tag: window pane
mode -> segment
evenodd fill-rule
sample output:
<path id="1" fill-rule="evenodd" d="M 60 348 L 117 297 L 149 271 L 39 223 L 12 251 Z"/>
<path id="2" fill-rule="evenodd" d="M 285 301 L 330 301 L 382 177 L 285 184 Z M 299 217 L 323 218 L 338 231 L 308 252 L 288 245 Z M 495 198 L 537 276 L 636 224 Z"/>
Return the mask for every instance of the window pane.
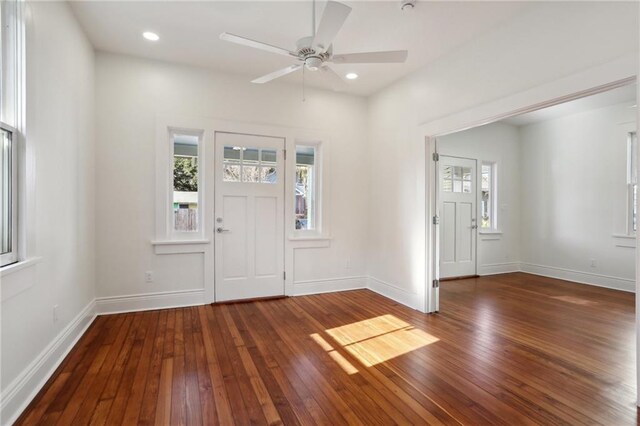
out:
<path id="1" fill-rule="evenodd" d="M 189 232 L 198 230 L 198 144 L 199 140 L 197 136 L 174 134 L 173 153 L 174 160 L 173 177 L 173 199 L 174 221 L 174 229 L 177 231 Z"/>
<path id="2" fill-rule="evenodd" d="M 633 184 L 632 193 L 632 227 L 634 232 L 637 231 L 637 201 L 638 203 L 637 196 L 637 184 Z"/>
<path id="3" fill-rule="evenodd" d="M 627 162 L 628 166 L 627 171 L 627 183 L 632 184 L 637 183 L 637 137 L 636 132 L 630 132 L 628 135 L 628 157 Z"/>
<path id="4" fill-rule="evenodd" d="M 493 220 L 492 206 L 493 204 L 492 196 L 493 186 L 493 164 L 482 164 L 481 173 L 481 214 L 480 227 L 486 229 L 490 229 L 494 227 Z"/>
<path id="5" fill-rule="evenodd" d="M 296 220 L 295 225 L 297 230 L 306 230 L 315 229 L 315 168 L 316 156 L 314 147 L 298 146 L 296 149 L 296 175 L 295 198 L 295 210 Z"/>
<path id="6" fill-rule="evenodd" d="M 12 235 L 12 208 L 11 204 L 12 196 L 12 158 L 11 133 L 0 128 L 1 135 L 0 158 L 0 164 L 2 168 L 1 175 L 0 188 L 2 192 L 1 201 L 1 227 L 2 235 L 0 241 L 0 248 L 2 254 L 8 253 L 12 251 L 11 245 Z"/>
<path id="7" fill-rule="evenodd" d="M 491 166 L 489 165 L 482 165 L 481 182 L 481 189 L 484 190 L 488 191 L 490 189 L 491 173 Z"/>

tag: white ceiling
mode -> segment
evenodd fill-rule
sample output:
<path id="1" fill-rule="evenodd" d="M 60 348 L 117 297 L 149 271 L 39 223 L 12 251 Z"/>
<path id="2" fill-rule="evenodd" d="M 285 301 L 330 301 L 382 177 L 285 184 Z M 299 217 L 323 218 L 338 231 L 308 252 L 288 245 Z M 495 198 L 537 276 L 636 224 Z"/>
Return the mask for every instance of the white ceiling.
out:
<path id="1" fill-rule="evenodd" d="M 636 84 L 625 86 L 605 92 L 539 110 L 502 120 L 502 122 L 513 125 L 521 126 L 554 119 L 573 114 L 628 102 L 630 107 L 636 103 Z"/>
<path id="2" fill-rule="evenodd" d="M 205 67 L 219 71 L 243 75 L 249 80 L 292 64 L 287 57 L 260 51 L 219 40 L 219 34 L 225 31 L 294 50 L 296 39 L 311 34 L 311 1 L 221 1 L 199 2 L 182 1 L 174 2 L 150 1 L 81 1 L 71 2 L 72 7 L 93 45 L 98 50 Z M 372 94 L 413 71 L 426 65 L 442 55 L 490 30 L 531 5 L 526 2 L 419 2 L 413 11 L 400 11 L 400 1 L 345 1 L 353 10 L 334 43 L 334 53 L 346 53 L 366 51 L 408 49 L 408 62 L 401 64 L 381 64 L 333 65 L 338 73 L 357 72 L 361 77 L 348 83 L 346 91 L 354 94 L 367 95 Z M 307 72 L 307 81 L 311 86 L 330 88 L 320 76 Z M 141 36 L 142 31 L 153 31 L 159 34 L 161 40 L 154 43 L 144 40 Z M 301 83 L 301 73 L 297 72 L 281 79 L 293 83 Z M 317 6 L 319 17 L 325 4 L 319 0 Z"/>

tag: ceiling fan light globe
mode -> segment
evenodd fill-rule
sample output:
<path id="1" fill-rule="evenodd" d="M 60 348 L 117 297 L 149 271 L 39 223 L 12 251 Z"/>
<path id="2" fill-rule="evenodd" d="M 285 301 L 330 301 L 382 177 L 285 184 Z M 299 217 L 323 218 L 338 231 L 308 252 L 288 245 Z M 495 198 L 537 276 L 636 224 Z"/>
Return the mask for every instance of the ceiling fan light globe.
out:
<path id="1" fill-rule="evenodd" d="M 323 62 L 321 58 L 313 56 L 314 57 L 309 57 L 305 59 L 305 65 L 309 71 L 316 71 L 319 69 Z"/>

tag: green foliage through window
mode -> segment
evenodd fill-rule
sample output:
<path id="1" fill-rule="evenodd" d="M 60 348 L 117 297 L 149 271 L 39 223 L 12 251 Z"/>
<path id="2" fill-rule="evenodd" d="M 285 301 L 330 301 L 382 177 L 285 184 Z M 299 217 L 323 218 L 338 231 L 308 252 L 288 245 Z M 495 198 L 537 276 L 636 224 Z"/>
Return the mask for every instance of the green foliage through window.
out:
<path id="1" fill-rule="evenodd" d="M 183 156 L 174 156 L 174 191 L 197 192 L 198 190 L 198 174 L 197 157 Z"/>

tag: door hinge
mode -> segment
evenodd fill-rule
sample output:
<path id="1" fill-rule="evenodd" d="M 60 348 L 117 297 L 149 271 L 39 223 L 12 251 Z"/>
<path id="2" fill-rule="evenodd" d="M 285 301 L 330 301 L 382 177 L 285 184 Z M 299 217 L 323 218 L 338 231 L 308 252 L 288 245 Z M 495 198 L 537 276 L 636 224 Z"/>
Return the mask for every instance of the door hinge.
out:
<path id="1" fill-rule="evenodd" d="M 284 159 L 285 161 L 287 157 L 287 150 L 285 149 L 283 149 L 283 153 Z"/>
<path id="2" fill-rule="evenodd" d="M 286 271 L 283 271 L 283 280 L 287 281 L 286 280 Z"/>
<path id="3" fill-rule="evenodd" d="M 439 223 L 439 216 L 435 215 L 434 214 L 432 221 L 433 225 L 438 225 Z"/>
<path id="4" fill-rule="evenodd" d="M 433 161 L 437 162 L 438 160 L 439 162 L 439 154 L 436 152 L 435 151 L 432 155 Z"/>
<path id="5" fill-rule="evenodd" d="M 432 283 L 432 287 L 435 288 L 439 288 L 440 284 L 440 281 L 438 279 L 434 279 Z"/>

